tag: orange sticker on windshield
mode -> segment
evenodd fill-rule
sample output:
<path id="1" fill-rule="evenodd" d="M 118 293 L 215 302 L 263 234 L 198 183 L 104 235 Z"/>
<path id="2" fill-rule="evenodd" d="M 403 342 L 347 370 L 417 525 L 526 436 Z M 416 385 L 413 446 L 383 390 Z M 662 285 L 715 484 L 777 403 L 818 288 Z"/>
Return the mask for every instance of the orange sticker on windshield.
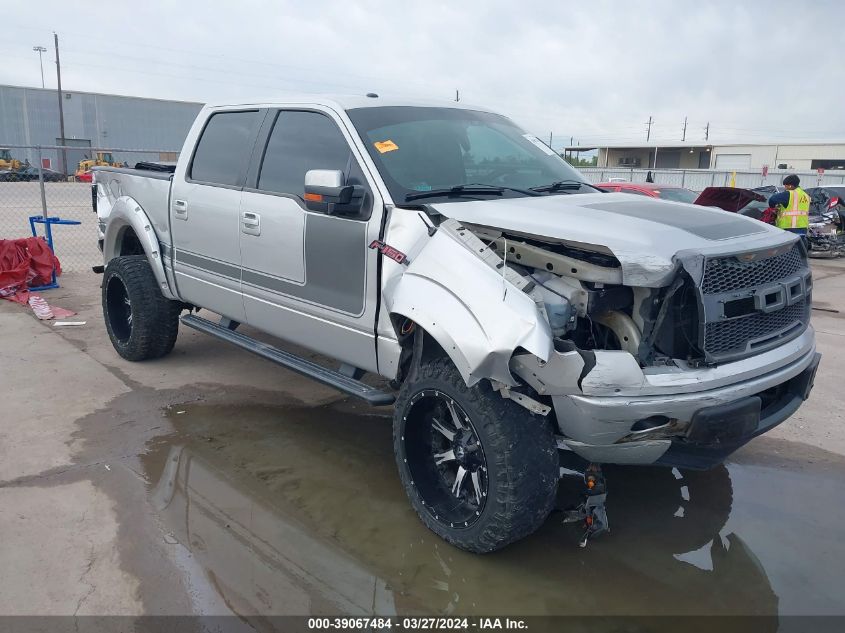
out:
<path id="1" fill-rule="evenodd" d="M 380 153 L 386 153 L 392 151 L 399 150 L 398 146 L 391 140 L 384 140 L 386 141 L 376 142 L 373 144 Z"/>

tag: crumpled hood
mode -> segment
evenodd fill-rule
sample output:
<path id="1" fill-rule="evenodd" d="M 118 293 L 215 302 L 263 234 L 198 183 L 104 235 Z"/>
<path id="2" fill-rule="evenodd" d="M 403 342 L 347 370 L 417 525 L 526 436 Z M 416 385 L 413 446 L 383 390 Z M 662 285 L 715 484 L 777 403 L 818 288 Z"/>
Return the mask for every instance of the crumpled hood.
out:
<path id="1" fill-rule="evenodd" d="M 575 247 L 613 254 L 620 261 L 623 271 L 623 283 L 631 286 L 660 287 L 669 284 L 674 273 L 677 254 L 695 252 L 710 255 L 722 253 L 749 251 L 779 245 L 797 239 L 791 234 L 744 216 L 699 206 L 619 193 L 593 193 L 439 203 L 430 206 L 439 213 L 465 223 L 494 228 L 508 233 L 560 241 Z"/>

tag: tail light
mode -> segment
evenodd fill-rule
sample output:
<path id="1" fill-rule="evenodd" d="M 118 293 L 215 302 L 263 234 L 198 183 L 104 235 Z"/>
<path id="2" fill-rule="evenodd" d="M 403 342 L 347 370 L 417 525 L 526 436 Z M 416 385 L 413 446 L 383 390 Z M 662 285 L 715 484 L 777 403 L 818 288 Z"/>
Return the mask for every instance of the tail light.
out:
<path id="1" fill-rule="evenodd" d="M 831 209 L 838 205 L 839 203 L 839 198 L 834 196 L 832 197 L 831 197 L 828 203 L 828 208 Z"/>

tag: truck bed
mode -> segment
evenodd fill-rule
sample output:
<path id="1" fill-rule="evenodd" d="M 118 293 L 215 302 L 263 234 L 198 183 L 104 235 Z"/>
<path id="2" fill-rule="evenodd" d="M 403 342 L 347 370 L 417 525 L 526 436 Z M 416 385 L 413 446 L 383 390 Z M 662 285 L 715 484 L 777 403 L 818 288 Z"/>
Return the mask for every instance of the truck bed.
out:
<path id="1" fill-rule="evenodd" d="M 128 198 L 140 206 L 152 222 L 156 234 L 162 243 L 169 244 L 169 224 L 168 211 L 172 173 L 133 168 L 98 167 L 94 171 L 94 183 L 97 187 L 97 212 L 100 226 L 104 226 L 116 201 L 120 198 Z"/>

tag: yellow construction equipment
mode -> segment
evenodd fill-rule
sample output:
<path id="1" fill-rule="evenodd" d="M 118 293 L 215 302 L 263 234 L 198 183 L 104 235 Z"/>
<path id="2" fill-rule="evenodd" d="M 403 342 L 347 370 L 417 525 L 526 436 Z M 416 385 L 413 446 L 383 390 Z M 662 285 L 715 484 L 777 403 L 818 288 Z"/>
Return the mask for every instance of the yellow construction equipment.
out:
<path id="1" fill-rule="evenodd" d="M 106 166 L 119 167 L 120 163 L 116 162 L 113 157 L 112 153 L 108 152 L 96 152 L 93 159 L 87 157 L 78 163 L 78 167 L 76 172 L 76 176 L 79 177 L 88 172 L 95 166 Z"/>
<path id="2" fill-rule="evenodd" d="M 10 149 L 0 149 L 0 170 L 11 170 L 16 171 L 21 168 L 21 161 L 12 157 Z"/>

